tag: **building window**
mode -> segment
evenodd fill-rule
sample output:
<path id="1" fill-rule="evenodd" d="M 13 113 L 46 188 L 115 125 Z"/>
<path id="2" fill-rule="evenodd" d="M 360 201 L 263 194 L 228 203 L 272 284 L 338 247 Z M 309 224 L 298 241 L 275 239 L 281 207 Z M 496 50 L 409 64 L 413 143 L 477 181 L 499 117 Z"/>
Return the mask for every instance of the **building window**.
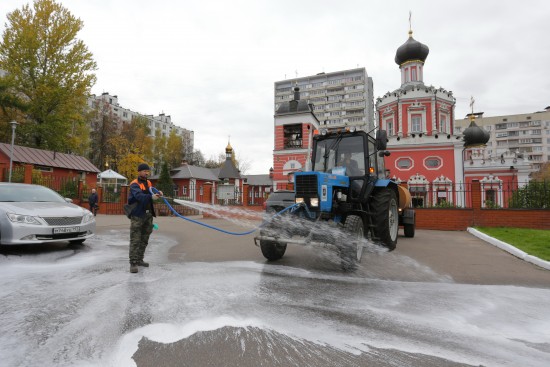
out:
<path id="1" fill-rule="evenodd" d="M 396 162 L 396 167 L 400 170 L 408 170 L 412 168 L 412 160 L 409 158 L 399 158 Z"/>
<path id="2" fill-rule="evenodd" d="M 386 129 L 389 136 L 391 136 L 395 135 L 394 121 L 393 118 L 391 118 L 386 120 Z"/>
<path id="3" fill-rule="evenodd" d="M 284 126 L 284 149 L 293 149 L 302 148 L 302 124 L 296 124 L 294 125 L 288 125 Z"/>
<path id="4" fill-rule="evenodd" d="M 421 129 L 422 125 L 422 117 L 423 116 L 419 115 L 414 114 L 416 115 L 411 115 L 411 132 L 416 133 L 418 133 L 422 131 Z"/>
<path id="5" fill-rule="evenodd" d="M 411 81 L 417 81 L 417 72 L 416 67 L 412 67 L 414 68 L 411 68 Z"/>
<path id="6" fill-rule="evenodd" d="M 437 157 L 428 157 L 424 160 L 424 164 L 427 169 L 436 169 L 440 167 L 441 167 L 442 163 L 441 159 Z"/>
<path id="7" fill-rule="evenodd" d="M 448 131 L 447 124 L 447 116 L 443 114 L 441 114 L 440 117 L 440 126 L 439 128 L 440 132 L 446 133 Z"/>
<path id="8" fill-rule="evenodd" d="M 43 172 L 53 172 L 53 168 L 51 167 L 49 167 L 36 165 L 32 168 L 34 169 Z"/>

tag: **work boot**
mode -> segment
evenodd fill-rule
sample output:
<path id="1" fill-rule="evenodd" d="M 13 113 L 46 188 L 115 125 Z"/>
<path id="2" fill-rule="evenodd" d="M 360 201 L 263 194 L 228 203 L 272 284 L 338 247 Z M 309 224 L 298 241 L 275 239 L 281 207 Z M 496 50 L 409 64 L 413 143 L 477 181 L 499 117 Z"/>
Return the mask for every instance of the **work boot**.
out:
<path id="1" fill-rule="evenodd" d="M 139 269 L 138 270 L 138 265 L 135 263 L 131 263 L 130 266 L 130 273 L 138 273 Z"/>
<path id="2" fill-rule="evenodd" d="M 140 266 L 145 267 L 149 267 L 149 263 L 146 262 L 142 260 L 138 262 L 137 265 Z"/>

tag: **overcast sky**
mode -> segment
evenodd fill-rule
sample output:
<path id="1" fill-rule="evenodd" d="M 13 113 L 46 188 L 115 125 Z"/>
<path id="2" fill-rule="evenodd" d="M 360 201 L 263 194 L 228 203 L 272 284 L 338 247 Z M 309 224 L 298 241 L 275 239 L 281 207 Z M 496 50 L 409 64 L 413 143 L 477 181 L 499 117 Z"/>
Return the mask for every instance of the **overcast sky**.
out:
<path id="1" fill-rule="evenodd" d="M 121 0 L 61 1 L 62 4 L 85 23 L 79 36 L 93 53 L 98 66 L 96 83 L 91 92 L 97 94 L 107 92 L 117 95 L 121 106 L 145 114 L 167 113 L 175 124 L 195 132 L 195 149 L 200 149 L 207 158 L 223 153 L 229 139 L 238 156 L 251 164 L 247 174 L 264 174 L 272 167 L 274 82 L 290 78 L 361 67 L 373 78 L 375 98 L 400 87 L 400 72 L 394 60 L 396 49 L 408 39 L 409 11 L 412 11 L 413 37 L 431 49 L 424 68 L 424 84 L 451 90 L 457 100 L 456 117 L 463 118 L 468 111 L 470 96 L 474 96 L 476 112 L 484 111 L 486 116 L 526 113 L 542 110 L 550 104 L 550 48 L 547 43 L 550 32 L 550 2 L 546 0 L 512 1 L 421 1 L 227 0 L 215 1 Z M 3 0 L 0 9 L 1 31 L 5 28 L 7 13 L 31 1 Z"/>

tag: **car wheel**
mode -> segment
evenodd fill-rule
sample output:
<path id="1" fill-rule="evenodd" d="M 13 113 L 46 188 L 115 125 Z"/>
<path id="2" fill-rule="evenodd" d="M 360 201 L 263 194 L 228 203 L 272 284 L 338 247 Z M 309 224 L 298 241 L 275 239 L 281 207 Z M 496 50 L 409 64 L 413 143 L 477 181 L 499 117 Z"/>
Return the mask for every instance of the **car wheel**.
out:
<path id="1" fill-rule="evenodd" d="M 264 240 L 260 240 L 260 247 L 263 255 L 266 259 L 270 261 L 274 261 L 278 260 L 283 257 L 286 250 L 287 245 L 273 241 Z"/>

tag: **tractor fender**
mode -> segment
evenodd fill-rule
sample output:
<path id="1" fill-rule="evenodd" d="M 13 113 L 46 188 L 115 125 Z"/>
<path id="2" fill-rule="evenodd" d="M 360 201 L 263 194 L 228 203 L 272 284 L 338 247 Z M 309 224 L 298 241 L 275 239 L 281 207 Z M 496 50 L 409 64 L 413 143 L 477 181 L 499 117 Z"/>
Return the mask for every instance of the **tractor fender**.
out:
<path id="1" fill-rule="evenodd" d="M 395 182 L 389 179 L 377 179 L 375 183 L 375 187 L 387 187 L 392 184 L 395 184 Z"/>

